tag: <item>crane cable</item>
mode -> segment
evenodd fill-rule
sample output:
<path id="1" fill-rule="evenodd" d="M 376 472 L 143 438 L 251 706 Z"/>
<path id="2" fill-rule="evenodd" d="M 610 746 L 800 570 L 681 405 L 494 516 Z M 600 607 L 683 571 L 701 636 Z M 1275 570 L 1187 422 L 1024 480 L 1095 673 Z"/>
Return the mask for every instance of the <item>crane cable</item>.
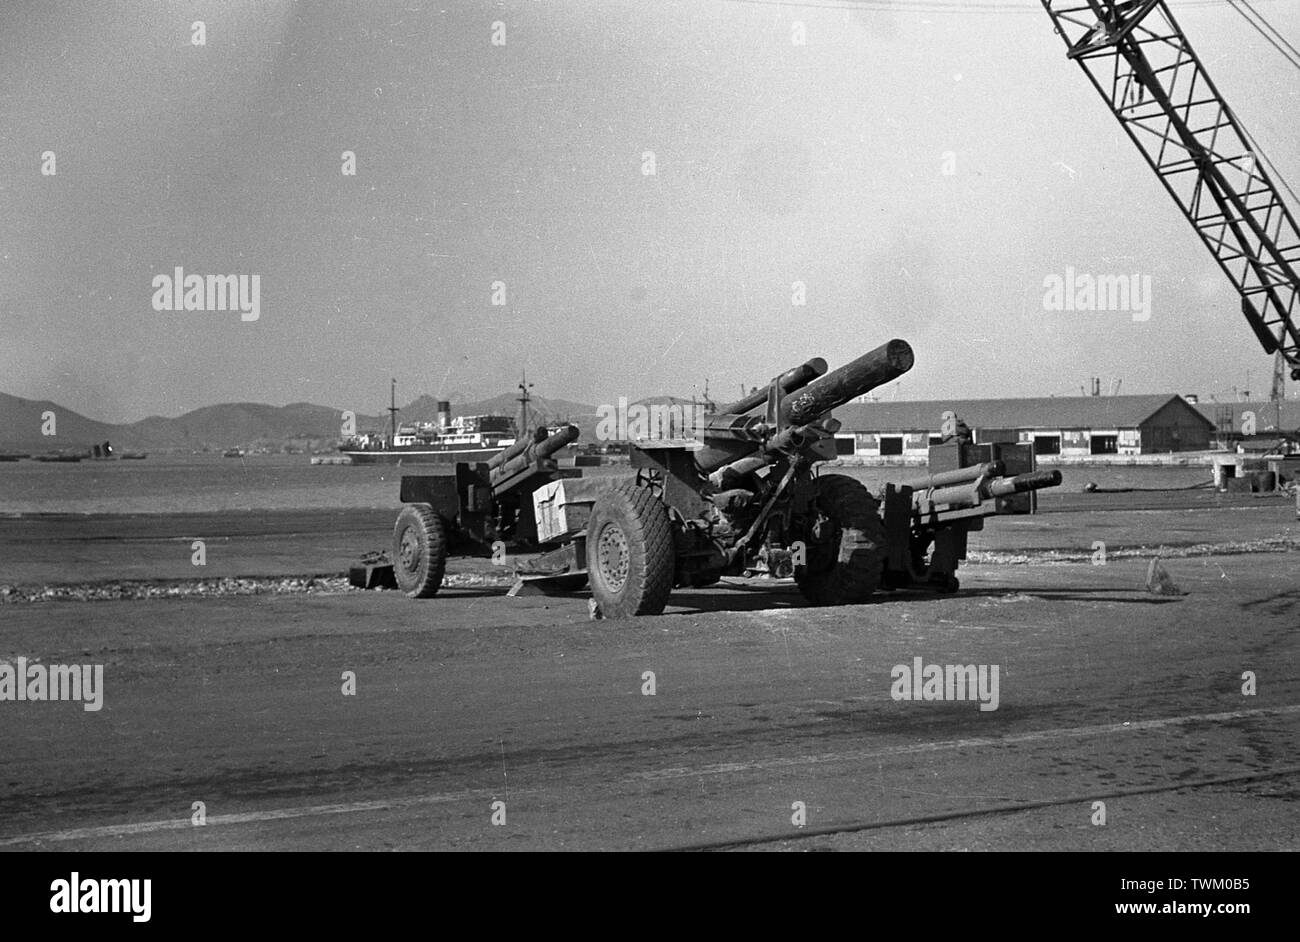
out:
<path id="1" fill-rule="evenodd" d="M 880 12 L 977 13 L 1037 13 L 1041 6 L 1041 0 L 1026 4 L 980 0 L 828 0 L 725 0 L 725 2 L 778 8 L 789 7 L 832 10 L 836 9 Z M 1240 15 L 1295 67 L 1300 71 L 1300 52 L 1280 34 L 1265 17 L 1246 0 L 1186 0 L 1180 4 L 1166 0 L 1168 7 L 1176 9 L 1221 6 L 1225 3 Z M 1300 206 L 1300 198 L 1225 101 L 1224 108 L 1240 130 L 1245 142 L 1296 203 Z M 1263 28 L 1237 5 L 1239 3 L 1262 22 Z"/>
<path id="2" fill-rule="evenodd" d="M 1300 53 L 1266 19 L 1245 0 L 1227 0 L 1228 5 L 1244 19 L 1293 66 L 1300 70 Z M 1268 29 L 1262 28 L 1241 8 L 1245 7 Z M 1286 48 L 1279 44 L 1278 39 Z"/>
<path id="3" fill-rule="evenodd" d="M 1229 5 L 1273 46 L 1291 64 L 1300 70 L 1300 52 L 1258 11 L 1246 0 L 1237 0 L 1241 5 L 1228 0 Z M 1296 203 L 1300 205 L 1300 198 L 1258 145 L 1243 124 L 1239 121 L 1225 103 L 1229 116 L 1237 125 L 1254 153 L 1258 155 Z M 1289 361 L 1281 348 L 1281 342 L 1285 334 L 1285 324 L 1279 326 L 1277 359 L 1274 372 L 1272 398 L 1277 400 L 1282 374 L 1282 364 Z M 1258 24 L 1244 11 L 1242 6 L 1258 19 Z M 1273 39 L 1274 35 L 1281 45 Z"/>
<path id="4" fill-rule="evenodd" d="M 834 10 L 856 10 L 874 12 L 965 13 L 980 13 L 1038 14 L 1041 8 L 1040 0 L 1018 3 L 989 0 L 723 0 L 727 2 L 778 8 L 789 7 Z M 1173 9 L 1205 8 L 1221 6 L 1234 0 L 1185 0 L 1178 2 L 1166 1 Z M 1257 3 L 1278 2 L 1278 0 L 1256 0 Z"/>
<path id="5" fill-rule="evenodd" d="M 1244 19 L 1294 67 L 1300 70 L 1300 54 L 1271 23 L 1246 0 L 1227 0 L 1228 5 Z M 1257 156 L 1292 198 L 1296 205 L 1300 205 L 1300 199 L 1282 174 L 1255 140 L 1245 125 L 1239 120 L 1231 107 L 1224 100 L 1223 105 L 1229 116 L 1237 126 L 1253 154 Z M 1264 29 L 1241 8 L 1246 7 L 1263 25 Z M 1274 36 L 1284 45 L 1279 45 Z"/>

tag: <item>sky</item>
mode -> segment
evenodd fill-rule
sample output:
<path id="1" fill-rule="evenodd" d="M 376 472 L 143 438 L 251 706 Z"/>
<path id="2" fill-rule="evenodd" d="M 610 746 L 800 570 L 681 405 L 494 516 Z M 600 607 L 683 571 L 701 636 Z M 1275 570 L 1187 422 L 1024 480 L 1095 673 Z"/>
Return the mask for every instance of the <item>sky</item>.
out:
<path id="1" fill-rule="evenodd" d="M 0 6 L 0 392 L 56 402 L 101 421 L 124 422 L 228 401 L 307 402 L 372 413 L 386 405 L 390 377 L 404 402 L 421 394 L 481 398 L 512 389 L 524 369 L 538 394 L 596 404 L 704 390 L 722 400 L 815 355 L 836 366 L 896 336 L 912 343 L 917 366 L 880 395 L 908 400 L 1078 394 L 1094 375 L 1125 393 L 1265 394 L 1272 365 L 1241 316 L 1234 291 L 1075 63 L 1036 0 L 982 0 L 962 8 L 919 0 L 777 3 L 758 0 L 475 2 L 252 0 L 72 3 L 10 0 Z M 1224 4 L 1173 0 L 1175 14 L 1227 100 L 1287 179 L 1300 182 L 1300 74 Z M 178 268 L 202 275 L 258 275 L 261 305 L 255 322 L 234 311 L 154 310 L 154 277 Z M 1150 277 L 1152 314 L 1044 310 L 1044 279 L 1076 272 Z M 1257 0 L 1255 7 L 1300 46 L 1300 10 L 1291 0 Z M 355 153 L 355 175 L 343 173 L 343 152 Z"/>

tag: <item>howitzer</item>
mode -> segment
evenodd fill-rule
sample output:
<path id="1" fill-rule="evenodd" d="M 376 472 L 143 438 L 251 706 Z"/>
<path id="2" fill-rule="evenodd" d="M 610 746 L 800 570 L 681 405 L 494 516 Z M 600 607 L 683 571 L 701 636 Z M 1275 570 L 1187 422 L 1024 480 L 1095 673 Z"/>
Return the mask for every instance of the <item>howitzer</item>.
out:
<path id="1" fill-rule="evenodd" d="M 956 574 L 960 561 L 966 558 L 968 533 L 982 529 L 985 517 L 1015 511 L 1003 498 L 1059 485 L 1062 481 L 1060 470 L 1032 471 L 1007 477 L 1003 461 L 992 461 L 936 474 L 901 484 L 887 484 L 882 495 L 882 509 L 888 552 L 883 581 L 885 588 L 900 588 L 921 585 L 951 593 L 960 587 Z"/>
<path id="2" fill-rule="evenodd" d="M 694 440 L 640 440 L 631 442 L 630 456 L 639 478 L 603 494 L 593 507 L 586 534 L 590 584 L 597 604 L 609 616 L 634 615 L 661 611 L 672 587 L 710 585 L 724 576 L 766 571 L 792 574 L 806 598 L 816 605 L 863 601 L 878 587 L 885 555 L 878 507 L 863 484 L 842 475 L 814 475 L 815 464 L 835 457 L 834 437 L 840 426 L 830 411 L 906 373 L 913 366 L 913 351 L 904 340 L 892 340 L 828 373 L 826 361 L 818 357 L 783 372 L 761 389 L 699 421 Z"/>
<path id="3" fill-rule="evenodd" d="M 578 437 L 572 426 L 547 437 L 543 428 L 482 465 L 457 465 L 455 477 L 403 477 L 402 498 L 406 503 L 394 537 L 397 582 L 409 595 L 428 596 L 437 592 L 450 540 L 463 537 L 480 548 L 505 540 L 538 553 L 519 565 L 517 585 L 569 590 L 586 582 L 599 609 L 607 618 L 660 613 L 674 588 L 707 586 L 728 575 L 791 575 L 809 603 L 823 605 L 863 602 L 879 588 L 929 587 L 951 592 L 968 531 L 979 529 L 986 515 L 1015 511 L 1022 494 L 1060 483 L 1058 472 L 1006 474 L 1007 464 L 993 456 L 967 467 L 939 469 L 922 479 L 885 488 L 883 508 L 860 481 L 842 474 L 816 474 L 817 464 L 836 457 L 835 436 L 841 426 L 830 411 L 909 371 L 914 355 L 906 341 L 892 340 L 829 373 L 825 360 L 815 357 L 776 376 L 766 386 L 695 421 L 688 437 L 634 439 L 628 443 L 635 479 L 582 479 L 580 470 L 560 469 L 552 454 Z"/>
<path id="4" fill-rule="evenodd" d="M 401 500 L 405 505 L 395 524 L 392 555 L 396 584 L 411 597 L 431 598 L 441 586 L 447 559 L 453 549 L 461 555 L 498 556 L 500 547 L 507 543 L 528 550 L 544 549 L 546 541 L 539 538 L 533 507 L 533 494 L 546 485 L 566 477 L 581 477 L 581 471 L 560 468 L 553 454 L 579 437 L 579 430 L 570 424 L 548 436 L 545 426 L 537 428 L 532 436 L 520 439 L 485 463 L 457 462 L 453 475 L 403 475 L 401 483 Z"/>

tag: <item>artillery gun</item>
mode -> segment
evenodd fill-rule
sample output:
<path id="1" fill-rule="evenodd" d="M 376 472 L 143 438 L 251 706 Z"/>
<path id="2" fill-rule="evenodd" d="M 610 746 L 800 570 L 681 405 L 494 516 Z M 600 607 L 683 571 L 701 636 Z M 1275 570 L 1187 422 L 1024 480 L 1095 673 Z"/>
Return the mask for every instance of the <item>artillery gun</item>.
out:
<path id="1" fill-rule="evenodd" d="M 442 584 L 446 561 L 452 550 L 467 555 L 488 555 L 508 541 L 523 549 L 541 549 L 530 497 L 540 487 L 563 476 L 580 476 L 580 471 L 559 469 L 554 453 L 579 438 L 579 429 L 569 424 L 548 436 L 546 427 L 538 427 L 531 438 L 522 438 L 485 463 L 457 462 L 454 475 L 403 475 L 400 499 L 405 504 L 396 521 L 393 543 L 394 576 L 400 589 L 413 598 L 433 597 Z"/>
<path id="2" fill-rule="evenodd" d="M 924 479 L 885 487 L 883 509 L 862 483 L 843 474 L 817 474 L 817 464 L 836 458 L 835 434 L 841 426 L 830 411 L 911 370 L 914 353 L 905 341 L 894 339 L 829 373 L 824 359 L 814 358 L 781 374 L 763 388 L 698 419 L 680 435 L 640 438 L 628 443 L 634 478 L 582 478 L 578 469 L 560 469 L 549 455 L 578 436 L 574 427 L 513 446 L 486 465 L 457 465 L 455 477 L 403 477 L 401 511 L 393 540 L 397 583 L 409 596 L 428 597 L 438 591 L 448 553 L 458 541 L 482 549 L 501 540 L 536 553 L 519 564 L 515 591 L 530 583 L 544 589 L 575 589 L 588 582 L 599 611 L 612 618 L 661 613 L 674 587 L 703 587 L 729 576 L 764 574 L 793 578 L 806 599 L 815 606 L 866 602 L 877 590 L 916 587 L 955 591 L 958 562 L 965 557 L 966 535 L 991 514 L 1015 511 L 1011 496 L 1059 484 L 1060 472 L 1034 472 L 1008 477 L 1000 460 L 936 473 Z"/>

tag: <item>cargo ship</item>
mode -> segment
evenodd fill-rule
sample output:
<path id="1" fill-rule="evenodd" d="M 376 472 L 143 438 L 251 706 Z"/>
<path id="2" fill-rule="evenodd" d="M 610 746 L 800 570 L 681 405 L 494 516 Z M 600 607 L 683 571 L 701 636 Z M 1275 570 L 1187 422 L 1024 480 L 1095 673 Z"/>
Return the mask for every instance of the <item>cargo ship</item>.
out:
<path id="1" fill-rule="evenodd" d="M 435 464 L 461 462 L 485 462 L 516 442 L 518 428 L 529 428 L 529 385 L 525 379 L 520 384 L 520 415 L 518 423 L 509 416 L 495 415 L 462 416 L 451 419 L 449 401 L 437 401 L 437 422 L 399 423 L 395 397 L 395 379 L 390 394 L 390 429 L 385 433 L 367 433 L 352 437 L 339 445 L 338 450 L 355 464 Z"/>
<path id="2" fill-rule="evenodd" d="M 338 450 L 356 464 L 440 463 L 487 461 L 517 439 L 514 424 L 509 417 L 488 415 L 459 417 L 454 420 L 449 418 L 449 403 L 439 402 L 438 422 L 395 424 L 390 434 L 362 434 L 341 444 Z"/>

